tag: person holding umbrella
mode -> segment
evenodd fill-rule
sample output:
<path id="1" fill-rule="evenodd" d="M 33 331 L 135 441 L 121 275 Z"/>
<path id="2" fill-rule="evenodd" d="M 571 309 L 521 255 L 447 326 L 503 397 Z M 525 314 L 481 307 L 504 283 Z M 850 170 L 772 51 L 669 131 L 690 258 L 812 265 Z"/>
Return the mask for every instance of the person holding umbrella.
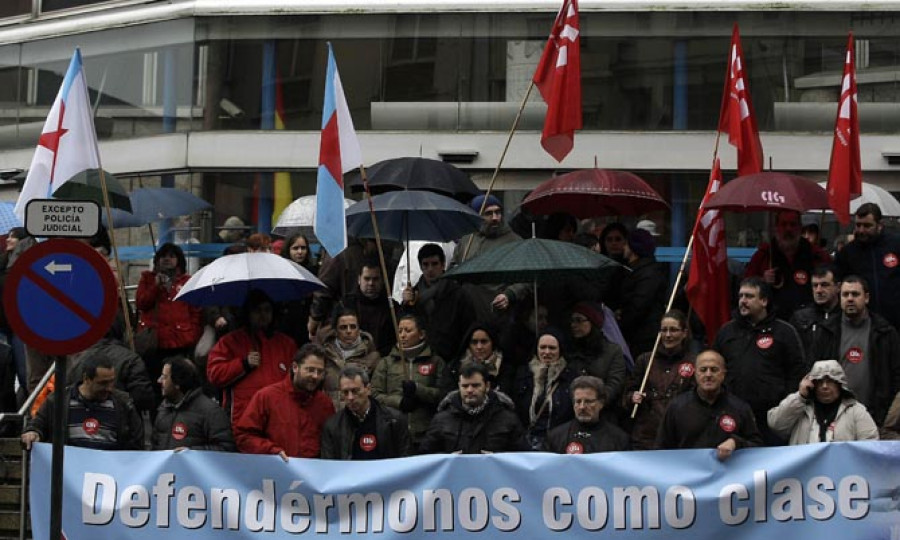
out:
<path id="1" fill-rule="evenodd" d="M 372 380 L 372 388 L 375 397 L 382 405 L 398 409 L 407 414 L 411 442 L 412 454 L 417 453 L 419 444 L 429 425 L 438 405 L 446 393 L 438 385 L 446 365 L 443 359 L 433 353 L 426 340 L 426 334 L 419 319 L 414 315 L 408 314 L 401 317 L 398 324 L 399 341 L 388 356 L 381 359 L 376 368 Z"/>
<path id="2" fill-rule="evenodd" d="M 154 256 L 152 270 L 142 272 L 135 298 L 135 303 L 139 313 L 140 327 L 155 328 L 157 333 L 157 349 L 144 357 L 150 379 L 157 380 L 162 372 L 163 360 L 171 356 L 182 355 L 190 356 L 203 331 L 203 314 L 201 309 L 186 303 L 175 298 L 190 277 L 186 270 L 186 258 L 180 247 L 171 243 L 165 243 L 159 248 Z"/>
<path id="3" fill-rule="evenodd" d="M 259 389 L 282 380 L 286 377 L 297 349 L 296 343 L 288 336 L 274 330 L 274 303 L 264 292 L 255 289 L 250 291 L 243 305 L 240 327 L 222 337 L 210 350 L 207 366 L 207 376 L 210 382 L 223 391 L 222 405 L 229 413 L 233 426 L 238 420 L 253 396 Z"/>

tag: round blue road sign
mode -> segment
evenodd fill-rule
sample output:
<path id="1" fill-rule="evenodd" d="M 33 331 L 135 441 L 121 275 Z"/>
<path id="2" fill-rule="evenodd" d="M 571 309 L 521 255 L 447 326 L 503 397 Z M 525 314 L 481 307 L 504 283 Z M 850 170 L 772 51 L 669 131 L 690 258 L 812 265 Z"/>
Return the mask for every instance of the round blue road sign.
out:
<path id="1" fill-rule="evenodd" d="M 24 252 L 11 269 L 4 284 L 3 299 L 4 309 L 13 332 L 27 344 L 46 354 L 63 355 L 78 352 L 88 348 L 106 334 L 116 314 L 117 290 L 115 279 L 107 261 L 91 247 L 81 241 L 54 239 L 38 244 Z"/>

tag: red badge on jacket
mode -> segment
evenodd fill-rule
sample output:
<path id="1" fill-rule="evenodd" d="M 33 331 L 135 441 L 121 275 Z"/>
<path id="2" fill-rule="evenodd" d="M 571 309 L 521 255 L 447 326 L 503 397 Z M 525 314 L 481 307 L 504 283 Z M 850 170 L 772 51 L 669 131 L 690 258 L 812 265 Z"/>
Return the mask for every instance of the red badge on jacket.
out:
<path id="1" fill-rule="evenodd" d="M 365 434 L 360 437 L 359 441 L 359 445 L 362 450 L 366 452 L 370 452 L 374 450 L 377 446 L 377 440 L 375 435 L 369 434 Z"/>
<path id="2" fill-rule="evenodd" d="M 798 270 L 794 272 L 793 277 L 795 283 L 802 286 L 807 284 L 809 280 L 809 275 L 806 271 L 802 270 Z"/>
<path id="3" fill-rule="evenodd" d="M 678 371 L 679 375 L 683 378 L 689 378 L 693 377 L 695 371 L 693 363 L 687 362 L 682 362 L 678 367 Z"/>
<path id="4" fill-rule="evenodd" d="M 431 375 L 434 371 L 434 363 L 427 363 L 418 365 L 418 373 L 423 376 L 427 376 Z"/>
<path id="5" fill-rule="evenodd" d="M 890 252 L 885 254 L 883 258 L 883 263 L 885 267 L 890 268 L 895 268 L 900 260 L 896 254 Z"/>
<path id="6" fill-rule="evenodd" d="M 737 428 L 737 423 L 735 419 L 729 415 L 725 414 L 719 418 L 719 426 L 724 432 L 729 433 L 733 433 Z"/>
<path id="7" fill-rule="evenodd" d="M 100 430 L 100 423 L 98 419 L 92 418 L 88 418 L 83 421 L 83 429 L 87 435 L 93 436 L 98 434 Z"/>
<path id="8" fill-rule="evenodd" d="M 584 449 L 583 445 L 579 442 L 573 441 L 568 444 L 565 449 L 565 454 L 584 454 Z"/>
<path id="9" fill-rule="evenodd" d="M 859 364 L 863 359 L 863 354 L 862 350 L 858 347 L 852 347 L 846 351 L 845 356 L 845 360 L 853 364 Z"/>
<path id="10" fill-rule="evenodd" d="M 757 347 L 764 350 L 768 349 L 772 346 L 774 342 L 774 337 L 770 334 L 763 334 L 758 336 L 756 342 Z"/>
<path id="11" fill-rule="evenodd" d="M 184 423 L 180 422 L 176 422 L 172 428 L 171 434 L 174 440 L 183 440 L 187 436 L 188 432 L 188 428 Z"/>

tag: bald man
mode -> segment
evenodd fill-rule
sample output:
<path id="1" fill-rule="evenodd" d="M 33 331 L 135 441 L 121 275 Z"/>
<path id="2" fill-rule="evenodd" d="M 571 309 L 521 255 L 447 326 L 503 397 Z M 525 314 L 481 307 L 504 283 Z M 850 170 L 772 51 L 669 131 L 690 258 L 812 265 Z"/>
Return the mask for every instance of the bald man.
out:
<path id="1" fill-rule="evenodd" d="M 762 440 L 752 411 L 747 403 L 727 391 L 723 385 L 726 374 L 725 359 L 715 350 L 707 350 L 698 355 L 695 365 L 696 389 L 692 391 L 683 393 L 674 398 L 667 409 L 657 439 L 657 447 L 661 449 L 706 448 L 715 448 L 720 461 L 726 460 L 739 448 L 761 446 Z"/>

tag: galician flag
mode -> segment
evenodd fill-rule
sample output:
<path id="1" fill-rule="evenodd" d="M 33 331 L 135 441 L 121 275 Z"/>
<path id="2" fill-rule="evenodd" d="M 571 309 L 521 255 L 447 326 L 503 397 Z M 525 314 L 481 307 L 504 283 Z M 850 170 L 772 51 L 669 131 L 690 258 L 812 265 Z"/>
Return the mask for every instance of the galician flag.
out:
<path id="1" fill-rule="evenodd" d="M 76 49 L 60 88 L 46 120 L 21 193 L 15 207 L 15 214 L 23 223 L 26 204 L 34 198 L 50 198 L 59 187 L 84 170 L 100 168 L 100 159 L 87 85 L 83 70 L 80 51 Z"/>
<path id="2" fill-rule="evenodd" d="M 316 217 L 314 227 L 315 234 L 330 256 L 335 256 L 346 248 L 347 240 L 345 214 L 343 174 L 362 165 L 362 156 L 342 86 L 330 41 L 328 47 L 328 59 L 324 100 L 317 187 Z"/>

